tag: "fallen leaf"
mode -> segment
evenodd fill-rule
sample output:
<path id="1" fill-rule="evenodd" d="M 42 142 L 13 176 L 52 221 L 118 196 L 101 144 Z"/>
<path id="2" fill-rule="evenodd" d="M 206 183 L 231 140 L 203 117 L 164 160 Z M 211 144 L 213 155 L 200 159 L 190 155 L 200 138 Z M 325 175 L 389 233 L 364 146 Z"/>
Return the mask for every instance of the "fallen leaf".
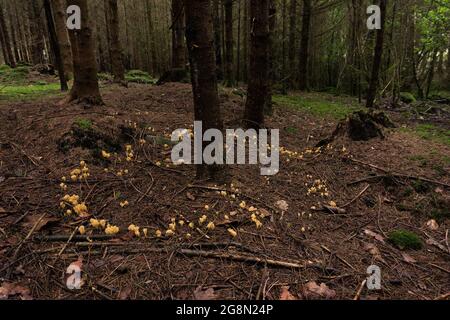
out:
<path id="1" fill-rule="evenodd" d="M 14 273 L 17 275 L 24 275 L 25 273 L 25 271 L 22 264 L 19 265 L 15 268 Z"/>
<path id="2" fill-rule="evenodd" d="M 443 193 L 443 189 L 442 189 L 438 187 L 434 190 L 437 194 L 438 193 L 442 194 Z"/>
<path id="3" fill-rule="evenodd" d="M 195 201 L 196 198 L 189 192 L 187 192 L 186 195 L 187 198 L 192 201 Z"/>
<path id="4" fill-rule="evenodd" d="M 281 293 L 279 299 L 280 300 L 299 300 L 296 297 L 289 292 L 289 286 L 282 286 L 281 289 Z"/>
<path id="5" fill-rule="evenodd" d="M 443 245 L 434 239 L 433 238 L 429 238 L 426 242 L 428 245 L 432 245 L 435 246 L 445 252 L 449 252 L 449 250 Z"/>
<path id="6" fill-rule="evenodd" d="M 365 229 L 364 232 L 366 235 L 370 236 L 383 243 L 384 243 L 384 237 L 379 234 L 372 231 L 368 229 Z"/>
<path id="7" fill-rule="evenodd" d="M 430 230 L 434 231 L 438 229 L 439 228 L 439 224 L 435 221 L 437 220 L 432 219 L 430 220 L 426 223 L 427 228 Z"/>
<path id="8" fill-rule="evenodd" d="M 132 288 L 128 286 L 124 288 L 123 288 L 119 291 L 118 298 L 120 300 L 128 300 L 132 290 Z"/>
<path id="9" fill-rule="evenodd" d="M 26 227 L 32 228 L 32 227 L 36 225 L 35 232 L 37 232 L 46 227 L 50 227 L 50 226 L 55 224 L 60 221 L 59 219 L 50 217 L 46 217 L 42 218 L 39 222 L 39 219 L 43 216 L 41 215 L 31 215 L 33 216 L 28 216 L 25 218 L 25 222 L 22 224 Z"/>
<path id="10" fill-rule="evenodd" d="M 373 244 L 366 244 L 365 249 L 376 259 L 384 262 L 386 261 L 382 258 L 381 253 L 377 247 Z"/>
<path id="11" fill-rule="evenodd" d="M 0 288 L 0 300 L 4 300 L 7 299 L 12 296 L 17 296 L 17 295 L 23 300 L 32 300 L 32 297 L 29 289 L 20 285 L 13 283 L 4 282 Z"/>
<path id="12" fill-rule="evenodd" d="M 5 213 L 6 211 L 4 208 L 0 207 L 0 213 Z"/>
<path id="13" fill-rule="evenodd" d="M 261 208 L 260 210 L 259 208 L 260 216 L 261 218 L 265 218 L 271 216 L 270 212 L 267 210 L 263 208 Z"/>
<path id="14" fill-rule="evenodd" d="M 408 254 L 406 253 L 402 253 L 403 260 L 408 263 L 416 263 L 417 261 L 412 257 Z"/>
<path id="15" fill-rule="evenodd" d="M 284 200 L 281 200 L 277 201 L 275 205 L 282 211 L 287 211 L 289 207 L 288 203 Z"/>
<path id="16" fill-rule="evenodd" d="M 319 286 L 315 281 L 311 281 L 304 285 L 303 290 L 303 296 L 306 298 L 310 298 L 315 299 L 319 298 L 330 299 L 334 298 L 336 296 L 336 292 L 328 287 L 325 283 L 321 283 Z"/>
<path id="17" fill-rule="evenodd" d="M 209 288 L 206 290 L 202 290 L 202 287 L 200 286 L 196 288 L 194 292 L 194 299 L 197 300 L 216 300 L 217 298 L 217 297 L 213 288 Z"/>

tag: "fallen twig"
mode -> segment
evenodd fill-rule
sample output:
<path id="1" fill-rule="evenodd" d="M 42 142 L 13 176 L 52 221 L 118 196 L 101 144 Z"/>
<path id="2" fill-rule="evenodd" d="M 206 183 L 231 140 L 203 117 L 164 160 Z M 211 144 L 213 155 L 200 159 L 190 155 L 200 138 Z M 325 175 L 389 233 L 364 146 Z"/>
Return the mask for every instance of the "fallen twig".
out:
<path id="1" fill-rule="evenodd" d="M 364 287 L 366 285 L 367 281 L 367 279 L 363 280 L 361 284 L 359 286 L 354 298 L 352 299 L 355 300 L 359 300 Z"/>
<path id="2" fill-rule="evenodd" d="M 391 172 L 391 171 L 372 164 L 361 161 L 356 159 L 348 158 L 344 158 L 345 161 L 349 161 L 364 165 L 369 167 L 383 172 L 387 175 L 383 176 L 372 177 L 375 178 L 393 177 L 414 180 L 416 180 L 426 182 L 432 184 L 439 185 L 450 189 L 450 185 L 442 182 L 430 179 L 425 177 L 410 175 L 403 174 Z M 362 183 L 363 180 L 358 181 Z M 370 178 L 365 178 L 368 179 Z"/>
<path id="3" fill-rule="evenodd" d="M 50 235 L 52 236 L 48 236 L 36 237 L 35 240 L 46 242 L 79 242 L 93 240 L 110 240 L 116 238 L 118 236 L 104 235 L 56 235 Z"/>
<path id="4" fill-rule="evenodd" d="M 347 207 L 358 199 L 367 191 L 370 186 L 369 184 L 364 188 L 363 189 L 357 196 L 347 203 L 342 206 L 341 207 L 341 208 L 345 208 Z"/>

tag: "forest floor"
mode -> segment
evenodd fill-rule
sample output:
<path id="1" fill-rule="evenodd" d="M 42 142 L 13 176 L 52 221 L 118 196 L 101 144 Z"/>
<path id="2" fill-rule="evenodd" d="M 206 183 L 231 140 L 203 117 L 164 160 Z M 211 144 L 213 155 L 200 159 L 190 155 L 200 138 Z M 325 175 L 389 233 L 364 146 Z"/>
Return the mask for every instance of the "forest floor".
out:
<path id="1" fill-rule="evenodd" d="M 101 89 L 106 106 L 88 109 L 76 105 L 60 106 L 61 94 L 24 96 L 19 99 L 0 99 L 0 262 L 0 295 L 11 298 L 66 299 L 343 299 L 444 299 L 450 290 L 449 212 L 450 204 L 450 159 L 449 128 L 423 118 L 413 119 L 403 112 L 388 112 L 399 128 L 387 130 L 385 139 L 375 139 L 368 142 L 353 142 L 341 137 L 326 148 L 318 149 L 314 145 L 333 131 L 339 118 L 360 107 L 354 99 L 322 94 L 294 93 L 288 96 L 275 96 L 275 114 L 267 120 L 267 127 L 280 129 L 282 151 L 279 175 L 262 177 L 257 166 L 230 166 L 228 184 L 218 185 L 196 180 L 194 166 L 174 166 L 170 161 L 169 135 L 176 128 L 192 128 L 193 110 L 191 87 L 187 84 L 168 84 L 157 86 L 132 84 L 127 88 L 104 84 Z M 237 90 L 221 89 L 220 95 L 226 128 L 236 128 L 243 110 L 244 101 Z M 66 216 L 69 204 L 60 205 L 65 194 L 78 196 L 86 203 L 88 212 L 84 217 Z M 66 269 L 74 262 L 82 268 L 84 284 L 80 290 L 68 290 Z M 363 283 L 372 264 L 381 268 L 381 290 L 368 290 Z M 90 218 L 103 219 L 120 228 L 120 233 L 108 237 L 90 225 Z M 70 180 L 71 171 L 80 167 L 80 161 L 86 161 L 90 177 L 75 182 Z M 175 235 L 166 237 L 165 232 L 173 220 L 177 223 Z M 132 161 L 125 161 L 126 144 L 131 144 L 134 155 Z M 131 223 L 140 227 L 140 238 L 127 230 Z M 255 213 L 263 225 L 259 229 L 250 217 Z M 81 237 L 76 230 L 82 224 L 87 233 Z M 101 150 L 110 151 L 110 159 L 102 157 Z M 205 227 L 211 220 L 215 225 L 214 231 Z M 200 226 L 198 219 L 207 215 L 207 221 Z M 155 230 L 162 230 L 162 238 L 155 237 Z M 235 238 L 229 233 L 229 228 L 238 233 Z M 187 225 L 195 221 L 194 230 Z M 333 210 L 334 204 L 343 210 Z"/>

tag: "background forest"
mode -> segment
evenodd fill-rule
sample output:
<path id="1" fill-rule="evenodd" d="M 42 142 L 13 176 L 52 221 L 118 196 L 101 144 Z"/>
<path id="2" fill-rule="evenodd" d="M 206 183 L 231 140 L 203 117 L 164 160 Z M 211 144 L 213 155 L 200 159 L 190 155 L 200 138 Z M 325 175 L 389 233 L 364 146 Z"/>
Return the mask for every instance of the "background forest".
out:
<path id="1" fill-rule="evenodd" d="M 277 91 L 284 92 L 289 89 L 311 90 L 365 96 L 371 76 L 375 33 L 366 28 L 367 15 L 366 10 L 372 2 L 360 0 L 339 1 L 291 0 L 271 0 L 270 25 L 272 36 L 271 56 L 272 66 L 271 76 Z M 386 9 L 385 48 L 380 73 L 380 94 L 392 97 L 395 103 L 400 97 L 401 92 L 409 92 L 420 98 L 428 96 L 432 90 L 448 89 L 450 81 L 450 60 L 447 54 L 450 46 L 449 24 L 449 2 L 445 0 L 400 0 L 389 2 Z M 148 72 L 154 80 L 172 67 L 172 36 L 176 31 L 172 22 L 172 12 L 178 8 L 168 0 L 137 0 L 119 1 L 118 9 L 119 30 L 111 30 L 108 1 L 95 0 L 88 2 L 95 27 L 96 53 L 99 73 L 111 73 L 111 32 L 118 32 L 120 42 L 123 48 L 124 65 L 127 70 L 140 70 Z M 40 1 L 3 1 L 1 2 L 2 46 L 3 60 L 7 65 L 54 63 L 45 11 Z M 247 82 L 249 56 L 249 34 L 251 30 L 249 15 L 249 0 L 214 0 L 212 5 L 214 18 L 214 35 L 219 79 L 228 85 L 239 85 Z"/>

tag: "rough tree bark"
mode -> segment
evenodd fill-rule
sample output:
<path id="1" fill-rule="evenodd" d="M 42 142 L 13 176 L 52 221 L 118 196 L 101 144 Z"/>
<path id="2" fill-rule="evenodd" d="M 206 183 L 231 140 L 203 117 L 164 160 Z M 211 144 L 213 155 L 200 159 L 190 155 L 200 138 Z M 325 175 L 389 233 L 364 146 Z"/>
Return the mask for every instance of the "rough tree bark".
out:
<path id="1" fill-rule="evenodd" d="M 51 0 L 52 8 L 55 25 L 56 32 L 60 50 L 62 59 L 63 61 L 66 79 L 69 80 L 72 76 L 73 72 L 73 68 L 71 48 L 68 34 L 66 26 L 66 20 L 65 7 L 62 0 Z"/>
<path id="2" fill-rule="evenodd" d="M 249 50 L 248 52 L 249 36 L 249 2 L 248 0 L 244 0 L 244 5 L 243 3 L 244 8 L 243 19 L 243 45 L 242 43 L 243 51 L 242 68 L 243 78 L 242 78 L 245 83 L 247 82 L 248 78 L 248 56 Z"/>
<path id="3" fill-rule="evenodd" d="M 224 6 L 225 10 L 225 35 L 226 53 L 225 60 L 226 58 L 225 65 L 225 82 L 226 86 L 230 87 L 234 86 L 234 79 L 233 64 L 234 56 L 233 52 L 234 48 L 233 31 L 233 0 L 225 0 Z"/>
<path id="4" fill-rule="evenodd" d="M 53 52 L 60 81 L 61 91 L 67 91 L 68 89 L 67 81 L 65 75 L 64 65 L 62 60 L 61 53 L 57 37 L 54 20 L 53 19 L 53 15 L 50 0 L 44 0 L 44 7 L 47 23 L 47 27 L 49 34 L 51 48 Z"/>
<path id="5" fill-rule="evenodd" d="M 250 0 L 250 11 L 251 31 L 249 67 L 248 91 L 243 122 L 247 128 L 261 128 L 264 124 L 264 108 L 266 105 L 268 97 L 269 85 L 268 77 L 269 73 L 269 39 L 270 35 L 269 28 L 269 4 L 270 0 Z"/>
<path id="6" fill-rule="evenodd" d="M 377 30 L 376 45 L 375 43 L 374 55 L 371 78 L 368 90 L 366 108 L 373 108 L 375 99 L 376 98 L 379 80 L 379 76 L 383 53 L 385 25 L 387 0 L 380 0 L 381 18 L 381 29 Z"/>
<path id="7" fill-rule="evenodd" d="M 146 7 L 147 15 L 148 32 L 149 38 L 148 40 L 150 44 L 151 62 L 152 73 L 154 74 L 157 72 L 158 68 L 157 58 L 156 45 L 155 34 L 154 30 L 153 17 L 153 9 L 152 11 L 150 0 L 146 0 L 145 7 Z"/>
<path id="8" fill-rule="evenodd" d="M 118 9 L 118 0 L 108 0 L 108 4 L 109 30 L 110 40 L 109 38 L 112 72 L 115 83 L 125 83 L 125 70 L 123 62 L 123 54 L 119 38 L 120 34 L 119 20 Z"/>
<path id="9" fill-rule="evenodd" d="M 434 50 L 434 53 L 433 51 L 427 78 L 426 87 L 425 98 L 428 99 L 430 94 L 431 88 L 435 73 L 436 63 L 438 52 L 438 50 Z"/>
<path id="10" fill-rule="evenodd" d="M 172 69 L 186 69 L 186 51 L 184 37 L 185 29 L 184 31 L 185 20 L 183 0 L 172 0 Z"/>
<path id="11" fill-rule="evenodd" d="M 186 35 L 191 71 L 191 80 L 193 89 L 194 101 L 194 112 L 196 121 L 202 121 L 203 127 L 203 131 L 213 128 L 221 130 L 223 129 L 219 103 L 214 46 L 211 4 L 211 0 L 184 0 L 186 20 Z M 207 175 L 215 179 L 224 169 L 219 166 L 207 166 L 199 165 L 197 168 L 197 175 L 201 176 Z"/>
<path id="12" fill-rule="evenodd" d="M 312 9 L 312 0 L 303 0 L 302 28 L 301 35 L 301 39 L 299 61 L 299 67 L 298 84 L 300 90 L 308 90 L 309 83 L 308 80 L 308 66 L 310 34 L 311 21 Z"/>
<path id="13" fill-rule="evenodd" d="M 273 46 L 274 40 L 274 34 L 276 26 L 276 7 L 275 0 L 269 0 L 269 27 L 268 50 L 268 86 L 266 94 L 266 99 L 265 104 L 264 111 L 266 115 L 272 115 L 273 111 L 272 100 L 272 88 L 273 80 L 275 76 L 274 63 L 274 53 L 273 55 L 274 50 Z"/>
<path id="14" fill-rule="evenodd" d="M 10 41 L 8 29 L 7 29 L 5 21 L 3 7 L 1 3 L 0 4 L 0 40 L 3 51 L 5 62 L 9 66 L 14 68 L 16 66 L 14 57 Z"/>
<path id="15" fill-rule="evenodd" d="M 81 30 L 69 30 L 69 35 L 71 43 L 74 72 L 74 83 L 69 96 L 69 101 L 74 101 L 88 105 L 102 105 L 103 103 L 100 93 L 97 74 L 97 64 L 95 54 L 95 46 L 93 30 L 89 14 L 87 0 L 68 0 L 66 4 L 79 6 L 81 10 Z"/>
<path id="16" fill-rule="evenodd" d="M 40 1 L 36 0 L 32 1 L 29 1 L 29 9 L 28 9 L 30 24 L 31 45 L 31 49 L 32 63 L 35 64 L 40 64 L 45 62 L 44 50 L 45 50 L 44 42 L 43 29 L 41 17 L 40 12 Z"/>
<path id="17" fill-rule="evenodd" d="M 9 13 L 8 18 L 9 16 L 9 25 L 11 32 L 12 49 L 15 61 L 17 63 L 21 61 L 20 49 L 18 43 L 16 35 L 16 32 L 18 28 L 18 24 L 15 25 L 13 10 L 14 3 L 10 2 L 9 5 L 8 9 L 7 9 Z M 15 26 L 17 25 L 17 28 Z"/>
<path id="18" fill-rule="evenodd" d="M 446 69 L 447 73 L 447 80 L 448 78 L 447 85 L 447 86 L 450 90 L 450 36 L 449 38 L 448 52 L 447 57 L 447 65 Z"/>
<path id="19" fill-rule="evenodd" d="M 217 76 L 219 80 L 223 80 L 223 72 L 224 74 L 223 67 L 222 51 L 221 40 L 221 28 L 220 9 L 219 11 L 220 5 L 220 1 L 218 0 L 213 0 L 213 15 L 214 19 L 213 23 L 214 33 L 214 38 L 215 50 L 217 70 Z"/>
<path id="20" fill-rule="evenodd" d="M 291 70 L 289 79 L 289 83 L 291 88 L 295 87 L 295 83 L 296 79 L 295 74 L 293 71 L 296 70 L 296 45 L 297 36 L 296 38 L 297 30 L 297 0 L 290 0 L 290 9 L 289 28 L 288 61 Z"/>

